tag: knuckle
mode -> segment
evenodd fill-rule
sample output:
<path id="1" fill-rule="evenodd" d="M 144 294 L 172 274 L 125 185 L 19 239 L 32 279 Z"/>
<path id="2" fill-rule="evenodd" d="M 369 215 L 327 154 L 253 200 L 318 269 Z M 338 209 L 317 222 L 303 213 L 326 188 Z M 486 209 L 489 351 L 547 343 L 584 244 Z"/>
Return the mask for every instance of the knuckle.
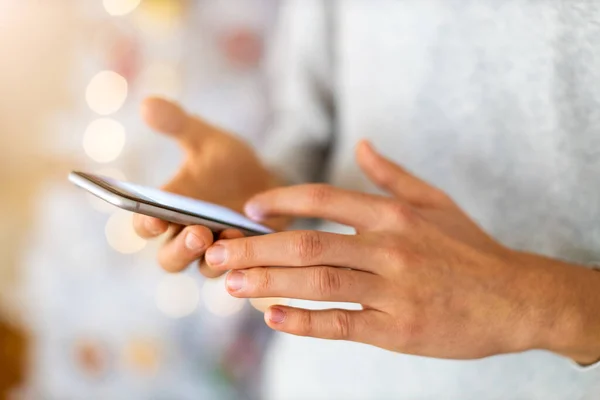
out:
<path id="1" fill-rule="evenodd" d="M 380 251 L 384 259 L 392 263 L 404 265 L 408 258 L 407 250 L 399 243 L 396 241 L 391 241 L 382 245 Z"/>
<path id="2" fill-rule="evenodd" d="M 349 313 L 345 311 L 339 310 L 334 313 L 333 318 L 333 333 L 334 339 L 346 340 L 350 338 L 352 327 L 352 321 Z"/>
<path id="3" fill-rule="evenodd" d="M 331 295 L 340 291 L 341 287 L 341 281 L 340 276 L 338 271 L 333 268 L 326 268 L 315 268 L 313 274 L 314 274 L 313 281 L 313 286 L 317 293 L 326 298 L 331 296 Z"/>
<path id="4" fill-rule="evenodd" d="M 241 259 L 245 261 L 253 260 L 255 256 L 255 250 L 253 245 L 252 244 L 249 240 L 245 240 L 241 242 L 242 244 L 241 248 L 238 254 Z M 233 251 L 228 252 L 233 256 L 237 252 Z"/>
<path id="5" fill-rule="evenodd" d="M 300 260 L 304 262 L 309 262 L 317 259 L 322 254 L 323 250 L 323 245 L 320 234 L 318 232 L 310 231 L 306 231 L 302 232 L 299 232 L 296 242 L 296 253 Z"/>
<path id="6" fill-rule="evenodd" d="M 255 283 L 250 285 L 255 288 L 256 292 L 260 293 L 264 293 L 270 291 L 273 285 L 273 277 L 270 271 L 266 268 L 255 268 L 247 272 L 247 277 L 250 282 L 254 282 Z"/>
<path id="7" fill-rule="evenodd" d="M 311 311 L 305 310 L 299 313 L 297 324 L 294 330 L 298 335 L 303 336 L 311 336 L 314 332 L 313 322 L 312 315 Z"/>
<path id="8" fill-rule="evenodd" d="M 380 249 L 380 253 L 384 262 L 393 267 L 393 270 L 402 274 L 410 271 L 420 266 L 425 262 L 423 257 L 409 244 L 398 241 L 396 242 L 383 245 Z"/>
<path id="9" fill-rule="evenodd" d="M 309 186 L 308 196 L 310 203 L 314 206 L 319 206 L 329 201 L 332 194 L 332 190 L 331 186 L 324 184 L 314 184 Z"/>
<path id="10" fill-rule="evenodd" d="M 415 224 L 417 219 L 417 215 L 414 211 L 411 206 L 398 202 L 391 202 L 388 207 L 388 213 L 390 217 L 394 224 L 403 227 L 410 227 Z"/>

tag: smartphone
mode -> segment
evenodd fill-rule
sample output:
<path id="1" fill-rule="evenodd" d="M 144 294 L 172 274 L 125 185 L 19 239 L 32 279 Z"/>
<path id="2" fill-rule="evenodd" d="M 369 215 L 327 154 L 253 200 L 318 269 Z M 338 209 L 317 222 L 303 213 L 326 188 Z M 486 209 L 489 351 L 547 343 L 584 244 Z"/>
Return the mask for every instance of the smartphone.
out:
<path id="1" fill-rule="evenodd" d="M 202 225 L 207 227 L 215 233 L 231 228 L 238 229 L 247 236 L 254 236 L 274 232 L 270 228 L 263 226 L 228 208 L 215 204 L 170 193 L 153 188 L 96 175 L 77 171 L 69 173 L 69 181 L 103 200 L 118 207 L 129 211 L 154 217 L 181 225 Z"/>

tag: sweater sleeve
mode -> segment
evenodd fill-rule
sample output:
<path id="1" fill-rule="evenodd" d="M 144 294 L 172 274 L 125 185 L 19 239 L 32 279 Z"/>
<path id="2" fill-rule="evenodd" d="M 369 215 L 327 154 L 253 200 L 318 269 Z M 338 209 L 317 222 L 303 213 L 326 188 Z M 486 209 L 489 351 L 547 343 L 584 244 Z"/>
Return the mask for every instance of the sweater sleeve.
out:
<path id="1" fill-rule="evenodd" d="M 331 11 L 326 1 L 316 0 L 290 0 L 282 3 L 276 31 L 268 60 L 271 91 L 272 121 L 266 135 L 258 150 L 266 164 L 276 173 L 288 183 L 298 183 L 315 181 L 320 179 L 326 166 L 327 155 L 333 134 L 333 91 L 331 38 Z"/>

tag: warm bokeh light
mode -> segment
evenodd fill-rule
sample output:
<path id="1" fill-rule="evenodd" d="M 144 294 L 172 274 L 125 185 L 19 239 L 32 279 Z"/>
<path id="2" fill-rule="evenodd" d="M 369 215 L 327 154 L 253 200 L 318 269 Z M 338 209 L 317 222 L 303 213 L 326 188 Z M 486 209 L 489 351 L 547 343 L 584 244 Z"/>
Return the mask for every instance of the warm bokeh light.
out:
<path id="1" fill-rule="evenodd" d="M 146 245 L 146 241 L 137 236 L 133 228 L 132 222 L 133 214 L 125 210 L 117 209 L 110 217 L 107 222 L 105 229 L 105 234 L 109 245 L 118 252 L 125 254 L 130 254 L 135 253 L 143 249 Z"/>
<path id="2" fill-rule="evenodd" d="M 222 278 L 207 280 L 202 289 L 202 293 L 203 301 L 207 310 L 216 315 L 221 316 L 230 316 L 242 310 L 246 301 L 244 299 L 240 299 L 233 297 L 226 291 L 224 277 L 220 277 Z"/>
<path id="3" fill-rule="evenodd" d="M 103 5 L 107 13 L 114 16 L 120 16 L 128 14 L 135 10 L 141 2 L 141 0 L 103 0 Z"/>
<path id="4" fill-rule="evenodd" d="M 145 0 L 142 4 L 139 11 L 134 15 L 138 28 L 145 33 L 150 35 L 161 36 L 169 33 L 175 29 L 179 20 L 182 16 L 184 11 L 181 1 L 161 0 Z"/>
<path id="5" fill-rule="evenodd" d="M 113 119 L 105 118 L 102 118 L 92 121 L 85 131 L 83 139 L 83 147 L 87 155 L 96 162 L 106 163 L 115 160 L 121 153 L 125 144 L 126 137 L 123 125 Z"/>
<path id="6" fill-rule="evenodd" d="M 168 316 L 174 318 L 180 318 L 188 315 L 194 312 L 199 305 L 200 295 L 199 287 L 194 279 L 187 275 L 181 274 L 169 274 L 164 276 L 158 285 L 155 297 L 156 304 L 159 310 Z"/>
<path id="7" fill-rule="evenodd" d="M 179 96 L 182 90 L 182 85 L 180 75 L 175 65 L 164 63 L 155 63 L 147 66 L 143 71 L 140 78 L 140 86 L 144 92 L 164 96 L 170 98 L 175 98 Z"/>
<path id="8" fill-rule="evenodd" d="M 85 374 L 89 376 L 98 377 L 104 375 L 107 371 L 109 367 L 109 352 L 106 344 L 96 339 L 90 338 L 83 338 L 75 342 L 73 352 L 74 361 Z"/>
<path id="9" fill-rule="evenodd" d="M 92 78 L 87 87 L 86 92 L 86 101 L 91 110 L 101 115 L 108 115 L 114 113 L 120 109 L 126 100 L 128 93 L 128 85 L 126 79 L 114 71 L 101 71 Z"/>
<path id="10" fill-rule="evenodd" d="M 158 344 L 155 340 L 143 339 L 139 339 L 131 340 L 126 346 L 124 350 L 124 362 L 126 367 L 136 373 L 143 375 L 155 375 L 158 370 L 160 362 L 160 354 Z"/>
<path id="11" fill-rule="evenodd" d="M 250 299 L 250 304 L 256 309 L 264 313 L 270 306 L 277 305 L 289 305 L 289 299 L 279 298 L 261 298 L 259 299 Z"/>

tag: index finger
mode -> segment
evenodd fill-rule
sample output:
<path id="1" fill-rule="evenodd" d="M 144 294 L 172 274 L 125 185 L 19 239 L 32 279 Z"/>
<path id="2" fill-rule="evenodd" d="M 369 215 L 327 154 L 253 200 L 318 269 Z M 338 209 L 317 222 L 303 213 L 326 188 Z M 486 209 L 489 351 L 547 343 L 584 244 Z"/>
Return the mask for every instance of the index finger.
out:
<path id="1" fill-rule="evenodd" d="M 281 187 L 258 194 L 245 204 L 245 213 L 252 219 L 260 221 L 272 216 L 292 216 L 324 219 L 355 227 L 360 230 L 378 226 L 385 217 L 382 208 L 390 204 L 393 200 L 380 196 L 346 190 L 323 184 L 306 184 L 294 186 Z"/>
<path id="2" fill-rule="evenodd" d="M 376 244 L 372 241 L 358 235 L 345 235 L 316 231 L 287 231 L 272 234 L 228 240 L 220 240 L 207 250 L 205 259 L 210 266 L 217 270 L 243 269 L 262 266 L 300 267 L 324 265 L 375 272 L 377 266 L 373 261 L 373 255 L 376 250 Z"/>
<path id="3" fill-rule="evenodd" d="M 145 98 L 141 105 L 141 113 L 144 120 L 150 127 L 160 132 L 170 136 L 177 140 L 184 150 L 195 149 L 203 139 L 220 130 L 198 117 L 189 114 L 180 106 L 176 103 L 157 97 Z"/>

